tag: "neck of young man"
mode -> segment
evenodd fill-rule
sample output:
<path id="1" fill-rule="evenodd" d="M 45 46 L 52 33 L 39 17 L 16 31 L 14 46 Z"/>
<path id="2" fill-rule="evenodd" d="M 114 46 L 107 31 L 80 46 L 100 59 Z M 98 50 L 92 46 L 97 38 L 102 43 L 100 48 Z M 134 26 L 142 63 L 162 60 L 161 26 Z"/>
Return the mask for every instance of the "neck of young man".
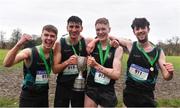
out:
<path id="1" fill-rule="evenodd" d="M 41 45 L 43 51 L 45 55 L 48 54 L 49 54 L 49 53 L 51 49 L 52 48 L 46 48 L 45 46 Z"/>
<path id="2" fill-rule="evenodd" d="M 106 48 L 108 44 L 107 43 L 109 38 L 107 38 L 99 41 L 101 42 L 102 49 L 106 49 Z"/>
<path id="3" fill-rule="evenodd" d="M 154 46 L 148 41 L 147 41 L 143 43 L 140 43 L 139 41 L 140 46 L 144 49 L 145 52 L 149 52 L 153 50 Z"/>
<path id="4" fill-rule="evenodd" d="M 78 43 L 80 38 L 80 36 L 79 36 L 75 38 L 72 38 L 70 35 L 69 40 L 70 44 L 74 45 Z"/>

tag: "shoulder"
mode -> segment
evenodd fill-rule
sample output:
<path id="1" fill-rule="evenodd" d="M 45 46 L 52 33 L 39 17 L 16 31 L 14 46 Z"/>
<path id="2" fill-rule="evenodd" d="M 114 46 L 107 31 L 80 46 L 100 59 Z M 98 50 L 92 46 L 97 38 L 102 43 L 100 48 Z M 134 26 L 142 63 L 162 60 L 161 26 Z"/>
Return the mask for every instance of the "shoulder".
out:
<path id="1" fill-rule="evenodd" d="M 32 54 L 32 48 L 26 48 L 22 50 L 21 50 L 18 55 L 19 55 L 25 59 L 30 59 L 30 58 Z"/>
<path id="2" fill-rule="evenodd" d="M 119 45 L 116 49 L 116 52 L 123 52 L 123 48 L 120 46 Z"/>
<path id="3" fill-rule="evenodd" d="M 93 36 L 89 36 L 87 37 L 83 37 L 86 43 L 87 44 L 88 44 L 94 39 Z"/>

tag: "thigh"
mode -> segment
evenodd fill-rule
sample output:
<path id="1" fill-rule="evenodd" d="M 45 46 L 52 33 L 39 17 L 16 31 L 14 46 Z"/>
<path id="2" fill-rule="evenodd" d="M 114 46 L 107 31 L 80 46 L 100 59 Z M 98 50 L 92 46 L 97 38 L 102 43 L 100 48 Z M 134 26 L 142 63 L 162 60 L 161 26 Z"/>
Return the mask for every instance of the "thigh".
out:
<path id="1" fill-rule="evenodd" d="M 86 89 L 85 93 L 87 97 L 91 99 L 94 103 L 96 103 L 97 106 L 99 103 L 99 95 L 98 88 L 91 85 L 86 85 Z"/>
<path id="2" fill-rule="evenodd" d="M 86 95 L 85 96 L 84 107 L 97 107 L 97 105 L 91 98 Z"/>

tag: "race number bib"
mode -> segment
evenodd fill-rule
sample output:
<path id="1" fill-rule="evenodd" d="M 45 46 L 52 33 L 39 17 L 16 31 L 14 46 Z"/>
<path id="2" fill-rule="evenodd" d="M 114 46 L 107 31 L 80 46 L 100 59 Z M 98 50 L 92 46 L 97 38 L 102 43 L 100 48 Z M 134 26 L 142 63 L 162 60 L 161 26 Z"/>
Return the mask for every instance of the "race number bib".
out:
<path id="1" fill-rule="evenodd" d="M 110 79 L 102 73 L 97 71 L 96 71 L 94 79 L 95 82 L 98 83 L 105 85 L 108 85 L 110 81 Z"/>
<path id="2" fill-rule="evenodd" d="M 77 65 L 69 65 L 64 69 L 63 74 L 64 75 L 69 75 L 78 74 L 78 72 Z"/>
<path id="3" fill-rule="evenodd" d="M 48 76 L 46 72 L 47 71 L 42 70 L 44 71 L 40 70 L 38 71 L 37 71 L 35 83 L 38 84 L 47 84 L 48 82 Z"/>
<path id="4" fill-rule="evenodd" d="M 138 80 L 144 81 L 147 80 L 149 73 L 149 69 L 144 68 L 135 64 L 131 64 L 130 69 L 129 67 L 129 71 L 132 77 Z"/>

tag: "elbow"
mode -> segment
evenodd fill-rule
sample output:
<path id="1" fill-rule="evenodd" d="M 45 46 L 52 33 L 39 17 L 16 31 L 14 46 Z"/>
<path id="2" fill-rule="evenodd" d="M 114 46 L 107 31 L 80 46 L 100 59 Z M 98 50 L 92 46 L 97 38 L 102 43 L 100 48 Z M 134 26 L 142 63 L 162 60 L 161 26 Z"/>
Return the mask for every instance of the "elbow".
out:
<path id="1" fill-rule="evenodd" d="M 164 80 L 168 81 L 172 79 L 173 77 L 173 75 L 169 76 L 167 76 L 163 78 Z"/>
<path id="2" fill-rule="evenodd" d="M 52 72 L 55 74 L 57 74 L 57 72 L 54 68 Z"/>
<path id="3" fill-rule="evenodd" d="M 58 72 L 58 68 L 57 70 L 55 66 L 54 68 L 53 66 L 52 71 L 54 74 L 58 74 L 59 70 Z"/>
<path id="4" fill-rule="evenodd" d="M 119 79 L 119 77 L 115 77 L 112 79 L 117 80 Z"/>
<path id="5" fill-rule="evenodd" d="M 12 64 L 5 62 L 3 62 L 3 66 L 6 67 L 11 67 L 12 65 Z"/>
<path id="6" fill-rule="evenodd" d="M 173 78 L 164 78 L 164 80 L 168 81 L 172 79 Z"/>
<path id="7" fill-rule="evenodd" d="M 115 74 L 113 78 L 111 79 L 118 80 L 120 77 L 120 72 L 118 71 L 117 73 L 119 74 Z"/>

